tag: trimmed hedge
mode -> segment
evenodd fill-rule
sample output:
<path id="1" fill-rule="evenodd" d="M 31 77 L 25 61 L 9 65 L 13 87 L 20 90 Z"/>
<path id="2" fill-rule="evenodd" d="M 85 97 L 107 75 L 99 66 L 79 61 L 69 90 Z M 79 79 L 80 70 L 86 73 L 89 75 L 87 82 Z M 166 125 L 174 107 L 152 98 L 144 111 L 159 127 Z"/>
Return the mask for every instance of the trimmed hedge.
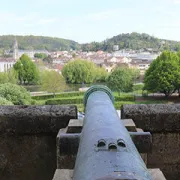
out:
<path id="1" fill-rule="evenodd" d="M 135 96 L 133 95 L 122 95 L 118 96 L 114 96 L 115 98 L 115 102 L 118 101 L 135 101 Z"/>
<path id="2" fill-rule="evenodd" d="M 63 98 L 77 96 L 83 96 L 84 94 L 84 92 L 66 92 L 68 93 L 63 93 L 57 94 L 56 93 L 55 98 Z M 53 96 L 55 95 L 50 94 L 48 95 L 44 95 L 32 96 L 32 99 L 39 100 L 47 100 L 55 97 Z"/>
<path id="3" fill-rule="evenodd" d="M 63 98 L 56 98 L 50 99 L 45 102 L 46 105 L 53 105 L 68 104 L 83 104 L 83 96 L 78 96 L 80 97 Z M 124 96 L 120 97 L 122 96 L 118 97 L 120 96 L 115 96 L 115 103 L 120 102 L 120 103 L 123 102 L 128 102 L 133 101 L 135 100 L 134 96 Z"/>
<path id="4" fill-rule="evenodd" d="M 81 97 L 77 97 L 75 98 L 71 98 L 57 99 L 50 99 L 45 102 L 46 105 L 54 105 L 69 104 L 83 104 L 83 98 Z"/>
<path id="5" fill-rule="evenodd" d="M 114 105 L 115 109 L 116 109 L 120 110 L 122 107 L 122 105 L 129 104 L 135 104 L 135 102 L 129 101 L 122 101 L 118 102 L 115 102 Z"/>
<path id="6" fill-rule="evenodd" d="M 84 96 L 85 92 L 81 92 L 78 91 L 74 92 L 70 92 L 60 93 L 55 95 L 55 98 L 66 98 L 71 97 L 71 98 L 75 96 Z M 120 97 L 116 92 L 114 93 L 113 93 L 115 97 L 115 100 L 119 101 L 120 100 L 125 101 L 129 101 L 134 100 L 134 95 L 128 94 L 120 94 Z M 44 95 L 32 96 L 32 99 L 39 100 L 46 100 L 54 98 L 54 95 L 52 94 L 47 94 L 49 95 Z"/>

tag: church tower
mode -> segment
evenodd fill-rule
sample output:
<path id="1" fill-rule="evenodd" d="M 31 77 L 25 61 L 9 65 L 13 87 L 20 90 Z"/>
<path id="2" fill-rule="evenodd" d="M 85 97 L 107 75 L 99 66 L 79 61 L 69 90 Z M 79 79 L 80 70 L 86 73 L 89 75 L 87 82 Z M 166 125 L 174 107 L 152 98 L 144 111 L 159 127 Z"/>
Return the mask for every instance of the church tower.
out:
<path id="1" fill-rule="evenodd" d="M 15 39 L 13 49 L 13 57 L 16 61 L 18 58 L 18 43 L 16 37 Z"/>

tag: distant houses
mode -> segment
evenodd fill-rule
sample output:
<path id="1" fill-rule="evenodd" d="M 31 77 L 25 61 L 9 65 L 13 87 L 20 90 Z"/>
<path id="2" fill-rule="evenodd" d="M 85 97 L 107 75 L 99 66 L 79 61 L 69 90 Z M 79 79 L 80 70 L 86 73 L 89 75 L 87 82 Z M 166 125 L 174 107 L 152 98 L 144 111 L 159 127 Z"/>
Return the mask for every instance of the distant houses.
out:
<path id="1" fill-rule="evenodd" d="M 149 67 L 152 61 L 157 58 L 160 54 L 162 52 L 159 52 L 150 48 L 148 49 L 142 49 L 137 51 L 133 50 L 122 50 L 116 51 L 111 53 L 100 50 L 96 52 L 71 51 L 61 51 L 49 52 L 46 50 L 19 50 L 17 41 L 16 38 L 13 46 L 13 50 L 9 51 L 6 51 L 6 55 L 10 55 L 14 58 L 1 58 L 0 61 L 0 72 L 4 72 L 6 71 L 13 66 L 18 59 L 24 54 L 28 55 L 31 58 L 38 62 L 38 59 L 34 59 L 34 55 L 37 53 L 41 53 L 51 57 L 52 61 L 51 68 L 52 68 L 60 73 L 64 65 L 70 61 L 71 61 L 78 58 L 83 59 L 94 62 L 97 66 L 103 67 L 105 68 L 107 72 L 111 72 L 115 67 L 120 66 L 127 66 L 131 68 L 134 68 L 139 69 L 142 76 Z"/>

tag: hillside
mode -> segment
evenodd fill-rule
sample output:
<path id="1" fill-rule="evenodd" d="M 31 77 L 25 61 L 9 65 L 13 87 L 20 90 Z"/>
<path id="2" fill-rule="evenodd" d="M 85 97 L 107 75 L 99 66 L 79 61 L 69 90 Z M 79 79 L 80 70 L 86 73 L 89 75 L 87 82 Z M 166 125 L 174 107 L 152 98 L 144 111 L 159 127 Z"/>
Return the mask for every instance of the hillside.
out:
<path id="1" fill-rule="evenodd" d="M 121 34 L 113 37 L 102 42 L 94 42 L 82 45 L 82 49 L 85 51 L 89 50 L 90 51 L 95 51 L 99 50 L 112 51 L 113 49 L 113 45 L 119 45 L 119 48 L 122 49 L 131 49 L 136 50 L 144 48 L 152 48 L 158 50 L 165 50 L 169 49 L 177 51 L 178 50 L 180 50 L 180 42 L 168 40 L 160 39 L 157 38 L 144 33 L 143 34 L 135 33 L 130 33 L 132 34 L 126 33 L 128 34 Z"/>
<path id="2" fill-rule="evenodd" d="M 79 44 L 76 42 L 75 41 L 58 38 L 49 37 L 39 36 L 19 36 L 7 35 L 3 35 L 5 36 L 0 36 L 0 49 L 11 49 L 13 45 L 15 38 L 15 36 L 18 42 L 19 49 L 24 49 L 28 50 L 33 49 L 43 50 L 45 49 L 49 51 L 62 50 L 77 49 L 79 48 Z"/>
<path id="3" fill-rule="evenodd" d="M 15 38 L 15 36 L 18 42 L 19 49 L 24 49 L 29 50 L 33 49 L 53 51 L 62 50 L 68 50 L 72 49 L 74 50 L 81 49 L 84 51 L 96 51 L 100 50 L 107 51 L 111 52 L 113 49 L 113 45 L 119 45 L 120 50 L 121 49 L 131 49 L 136 50 L 144 48 L 152 48 L 158 50 L 164 50 L 168 49 L 175 50 L 175 51 L 180 50 L 180 42 L 161 39 L 151 36 L 147 34 L 131 33 L 132 34 L 127 33 L 129 34 L 121 34 L 113 37 L 102 42 L 95 42 L 84 44 L 80 44 L 72 40 L 68 40 L 60 38 L 47 37 L 41 36 L 20 36 L 8 35 L 0 36 L 0 53 L 2 53 L 4 49 L 5 50 L 11 49 L 13 45 Z"/>

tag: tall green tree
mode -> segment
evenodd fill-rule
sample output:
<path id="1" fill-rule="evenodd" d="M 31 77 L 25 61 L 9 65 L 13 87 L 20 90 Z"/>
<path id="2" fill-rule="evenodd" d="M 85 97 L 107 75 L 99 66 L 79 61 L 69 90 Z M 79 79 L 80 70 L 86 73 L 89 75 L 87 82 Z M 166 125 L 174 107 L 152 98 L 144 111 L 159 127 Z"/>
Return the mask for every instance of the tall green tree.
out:
<path id="1" fill-rule="evenodd" d="M 63 67 L 62 74 L 68 83 L 92 83 L 94 81 L 95 77 L 95 67 L 94 63 L 90 62 L 91 61 L 78 59 L 73 61 L 72 61 L 68 63 Z"/>
<path id="2" fill-rule="evenodd" d="M 178 54 L 168 51 L 164 51 L 161 55 L 157 57 L 157 59 L 152 62 L 148 70 L 146 71 L 144 81 L 144 89 L 153 92 L 159 92 L 164 93 L 167 98 L 169 96 L 177 90 L 179 89 L 180 85 L 180 58 L 176 55 Z"/>
<path id="3" fill-rule="evenodd" d="M 62 75 L 61 76 L 58 72 L 54 71 L 44 71 L 42 74 L 42 85 L 41 89 L 51 93 L 53 93 L 53 94 L 55 98 L 55 93 L 59 92 L 63 90 L 64 90 L 64 89 L 66 85 L 65 81 Z"/>
<path id="4" fill-rule="evenodd" d="M 96 67 L 95 72 L 96 76 L 95 77 L 95 81 L 98 82 L 106 82 L 108 76 L 108 72 L 102 67 Z"/>
<path id="5" fill-rule="evenodd" d="M 107 83 L 108 87 L 114 91 L 123 92 L 128 92 L 132 91 L 133 83 L 133 74 L 131 69 L 127 67 L 117 67 L 109 76 L 107 80 Z"/>
<path id="6" fill-rule="evenodd" d="M 39 80 L 39 72 L 36 66 L 32 61 L 27 55 L 23 54 L 20 58 L 14 65 L 13 67 L 18 74 L 18 77 L 20 84 L 37 84 Z"/>
<path id="7" fill-rule="evenodd" d="M 0 84 L 6 83 L 10 83 L 15 84 L 18 82 L 17 74 L 15 70 L 13 68 L 11 69 L 6 72 L 0 72 Z"/>

